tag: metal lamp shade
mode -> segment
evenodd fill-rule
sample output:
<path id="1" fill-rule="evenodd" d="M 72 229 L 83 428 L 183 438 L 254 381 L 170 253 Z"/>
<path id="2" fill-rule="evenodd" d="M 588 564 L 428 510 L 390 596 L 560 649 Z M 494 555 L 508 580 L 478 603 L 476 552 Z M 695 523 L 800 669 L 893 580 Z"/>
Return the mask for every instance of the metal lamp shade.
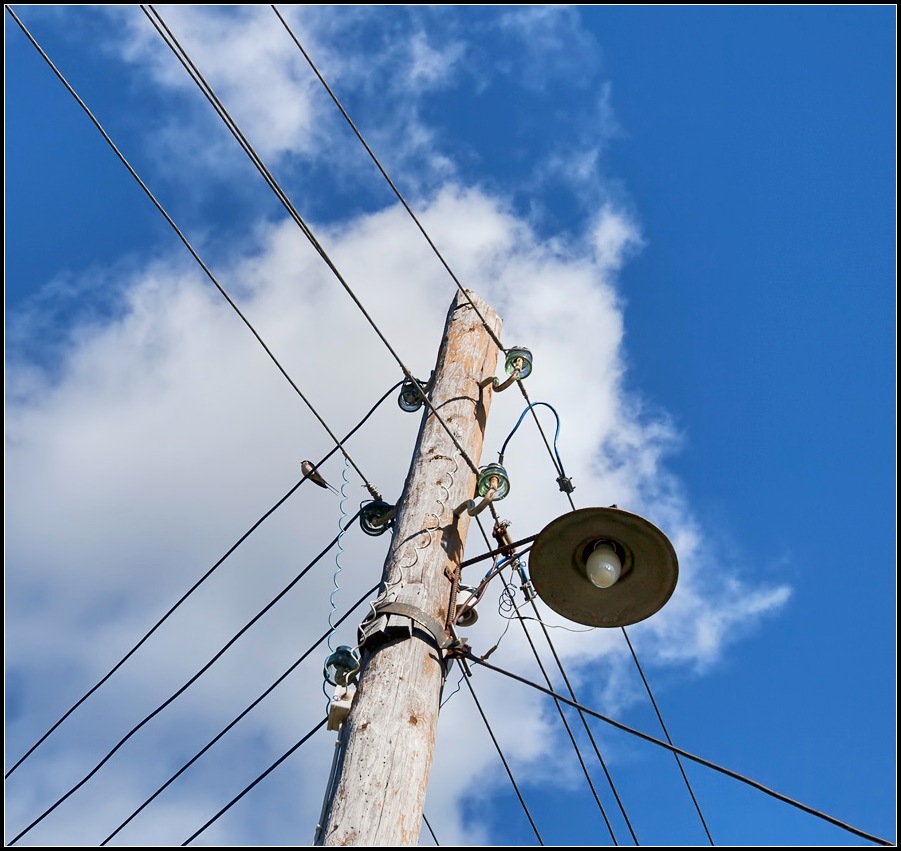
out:
<path id="1" fill-rule="evenodd" d="M 531 580 L 539 597 L 554 611 L 574 622 L 591 626 L 609 627 L 626 626 L 644 620 L 658 611 L 672 595 L 678 579 L 678 561 L 671 543 L 658 528 L 640 516 L 613 507 L 577 509 L 551 522 L 538 536 L 532 548 L 529 560 Z M 622 573 L 618 581 L 609 588 L 601 589 L 592 584 L 586 575 L 586 557 L 599 540 L 615 541 L 624 556 Z"/>

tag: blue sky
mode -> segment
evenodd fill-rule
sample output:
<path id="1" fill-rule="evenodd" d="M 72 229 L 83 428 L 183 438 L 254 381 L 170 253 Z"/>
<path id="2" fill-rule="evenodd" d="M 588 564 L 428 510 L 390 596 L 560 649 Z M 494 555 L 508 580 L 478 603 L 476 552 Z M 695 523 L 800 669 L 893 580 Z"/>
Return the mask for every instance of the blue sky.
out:
<path id="1" fill-rule="evenodd" d="M 527 345 L 536 357 L 528 394 L 560 414 L 559 450 L 580 508 L 615 504 L 648 518 L 667 534 L 679 555 L 679 585 L 664 609 L 628 630 L 674 745 L 874 836 L 896 841 L 896 7 L 874 6 L 278 7 L 457 276 L 501 314 L 504 345 Z M 6 771 L 299 479 L 299 459 L 323 457 L 334 445 L 7 11 L 5 18 L 5 540 Z M 138 6 L 49 7 L 11 6 L 335 434 L 346 434 L 403 373 Z M 423 376 L 431 369 L 455 286 L 268 6 L 156 7 L 405 363 Z M 5 781 L 7 843 L 87 775 L 129 730 L 189 679 L 329 542 L 365 491 L 335 455 L 322 469 L 349 499 L 301 486 L 121 668 Z M 16 844 L 98 844 L 270 684 L 380 577 L 388 542 L 353 531 L 202 677 Z M 579 744 L 613 829 L 611 838 L 554 708 L 537 692 L 482 669 L 472 681 L 545 845 L 633 844 L 623 813 L 642 845 L 705 845 L 708 839 L 671 753 L 593 722 L 622 809 L 587 743 Z M 324 710 L 321 645 L 295 674 L 116 836 L 110 844 L 180 845 L 318 722 Z M 425 812 L 440 844 L 538 845 L 466 688 L 444 704 Z M 335 735 L 322 731 L 191 843 L 237 845 L 308 844 L 321 806 Z M 715 845 L 872 845 L 867 840 L 707 767 L 682 761 Z M 545 608 L 554 645 L 584 705 L 657 738 L 661 729 L 620 631 L 576 628 Z M 569 509 L 537 431 L 526 421 L 508 445 L 511 494 L 497 507 L 516 538 L 533 534 Z M 400 496 L 419 422 L 388 399 L 349 444 L 350 454 L 390 502 Z M 520 625 L 504 621 L 493 582 L 469 636 L 477 655 L 498 643 L 492 664 L 542 682 Z M 481 462 L 492 462 L 523 411 L 522 396 L 508 390 L 494 398 Z M 351 643 L 364 606 L 329 641 Z M 473 525 L 466 557 L 486 549 Z"/>

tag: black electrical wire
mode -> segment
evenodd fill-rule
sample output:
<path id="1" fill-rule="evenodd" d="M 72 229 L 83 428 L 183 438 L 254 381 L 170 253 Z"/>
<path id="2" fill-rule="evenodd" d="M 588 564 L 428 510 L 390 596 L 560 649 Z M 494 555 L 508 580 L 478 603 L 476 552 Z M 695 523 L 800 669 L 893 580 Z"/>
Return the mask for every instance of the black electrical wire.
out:
<path id="1" fill-rule="evenodd" d="M 554 702 L 570 740 L 582 770 L 614 845 L 619 845 L 612 826 L 597 791 L 578 744 L 561 705 Z M 519 621 L 537 664 L 549 688 L 552 688 L 552 682 L 542 662 L 535 646 L 523 620 L 519 617 Z M 488 541 L 487 536 L 481 523 L 481 518 L 477 517 L 478 526 L 487 545 Z M 639 845 L 627 817 L 625 818 L 636 845 Z M 500 573 L 506 589 L 508 585 L 506 579 Z M 608 772 L 607 777 L 612 788 L 613 786 Z M 601 763 L 606 773 L 606 767 L 601 759 Z M 618 802 L 619 797 L 613 789 Z"/>
<path id="2" fill-rule="evenodd" d="M 6 6 L 7 10 L 56 75 L 79 104 L 117 156 L 137 182 L 154 205 L 174 230 L 179 238 L 210 280 L 254 336 L 272 361 L 336 444 L 339 449 L 364 482 L 375 500 L 381 497 L 342 446 L 325 421 L 289 375 L 250 322 L 244 315 L 197 253 L 180 229 L 117 147 L 98 120 L 50 59 L 11 8 Z"/>
<path id="3" fill-rule="evenodd" d="M 368 481 L 331 432 L 328 427 L 274 356 L 256 331 L 219 283 L 169 216 L 121 153 L 83 101 L 72 88 L 15 14 L 10 7 L 6 7 L 11 15 L 54 72 L 82 107 L 117 155 L 151 200 L 167 220 L 210 279 L 258 340 L 267 353 L 295 390 L 307 404 L 336 442 L 339 448 L 367 485 L 374 497 L 379 497 Z M 338 278 L 397 361 L 408 380 L 415 381 L 411 373 L 399 358 L 336 269 L 304 223 L 300 220 L 301 225 L 308 237 Z M 9 844 L 13 844 L 51 812 L 91 777 L 134 732 L 167 704 L 164 704 L 136 727 L 81 781 L 36 820 L 16 836 Z M 426 397 L 425 402 L 450 436 L 461 455 L 473 471 L 478 475 L 478 470 L 430 401 Z M 179 691 L 169 701 L 178 696 Z"/>
<path id="4" fill-rule="evenodd" d="M 640 844 L 609 771 L 583 714 L 580 711 L 579 716 L 591 743 L 629 831 L 636 846 Z M 537 618 L 571 698 L 575 702 L 576 698 L 560 659 L 554 647 L 549 634 L 540 618 Z M 520 622 L 549 688 L 553 687 L 551 681 L 539 659 L 537 651 L 528 632 L 525 621 L 519 616 Z M 600 807 L 614 843 L 618 845 L 609 821 L 602 807 Z M 539 614 L 532 598 L 531 603 L 537 615 Z M 564 717 L 561 707 L 557 704 L 558 712 Z M 570 736 L 575 747 L 575 739 L 570 731 Z M 508 587 L 506 578 L 502 576 L 505 586 Z M 583 762 L 583 770 L 587 771 Z M 594 793 L 594 787 L 592 783 L 592 790 Z M 594 796 L 597 800 L 597 792 Z"/>
<path id="5" fill-rule="evenodd" d="M 609 819 L 595 787 L 572 730 L 560 704 L 555 702 L 556 707 L 573 746 L 583 772 L 587 780 L 593 796 L 602 815 L 614 845 L 619 845 Z M 529 634 L 524 621 L 520 617 L 519 621 L 541 672 L 549 688 L 552 688 L 552 682 L 541 661 L 537 650 Z M 627 816 L 626 821 L 636 845 L 639 844 L 632 829 Z M 605 771 L 606 767 L 598 752 L 598 757 Z M 607 774 L 608 780 L 613 789 L 612 779 Z M 508 587 L 505 578 L 505 587 Z M 617 794 L 617 802 L 619 798 Z"/>
<path id="6" fill-rule="evenodd" d="M 459 289 L 468 299 L 468 294 L 440 253 L 411 208 L 387 173 L 322 75 L 296 36 L 275 5 L 271 7 L 300 51 L 371 158 L 376 166 L 408 213 Z M 470 299 L 470 303 L 488 333 L 501 352 L 506 352 L 503 344 L 478 310 L 477 306 Z"/>
<path id="7" fill-rule="evenodd" d="M 6 773 L 4 779 L 8 779 L 19 766 L 80 706 L 95 692 L 124 664 L 201 584 L 275 511 L 296 491 L 307 477 L 305 476 L 296 484 L 253 524 L 199 580 L 194 583 L 181 597 L 107 673 L 63 714 L 25 753 Z M 386 398 L 404 382 L 398 382 L 389 389 L 370 409 L 354 428 L 345 435 L 342 442 L 347 442 L 365 423 Z M 318 467 L 339 449 L 336 445 L 316 466 Z"/>
<path id="8" fill-rule="evenodd" d="M 476 656 L 470 652 L 465 652 L 464 659 L 487 668 L 529 686 L 609 724 L 615 727 L 714 770 L 753 787 L 771 796 L 854 834 L 880 845 L 893 846 L 897 844 L 881 838 L 847 824 L 831 816 L 792 799 L 742 775 L 641 732 L 581 705 L 520 676 L 497 667 Z"/>
<path id="9" fill-rule="evenodd" d="M 640 674 L 650 700 L 666 737 L 671 745 L 672 742 L 648 681 L 639 662 L 637 655 L 629 639 L 625 629 L 623 626 L 622 631 L 630 650 L 633 659 Z M 690 782 L 679 758 L 678 754 L 673 753 L 690 796 L 704 828 L 706 834 L 711 845 L 714 844 L 698 801 L 691 786 Z M 508 552 L 513 548 L 533 540 L 539 536 L 532 536 L 507 547 L 494 551 L 493 554 L 504 553 Z M 541 626 L 553 651 L 553 647 L 544 622 L 535 606 L 534 601 L 531 602 L 536 612 L 536 619 Z M 612 781 L 610 781 L 613 792 L 616 797 L 634 840 L 635 835 L 620 801 L 617 793 Z M 603 768 L 606 774 L 607 771 L 591 733 L 586 724 L 586 729 Z M 465 562 L 461 566 L 476 562 L 487 557 L 484 555 Z M 558 658 L 558 664 L 561 668 L 561 672 L 566 680 L 566 675 Z M 523 621 L 523 617 L 517 608 L 516 613 L 518 618 Z M 479 524 L 483 536 L 488 542 L 484 531 Z M 575 696 L 570 688 L 570 693 L 574 700 Z M 517 554 L 521 556 L 527 551 Z M 566 686 L 570 687 L 568 681 Z M 610 780 L 608 772 L 608 780 Z M 583 723 L 585 723 L 583 716 Z"/>
<path id="10" fill-rule="evenodd" d="M 557 428 L 555 433 L 553 450 L 558 462 L 558 471 L 561 477 L 557 480 L 562 484 L 565 479 L 565 473 L 563 469 L 562 461 L 557 450 L 557 438 L 559 437 L 560 423 L 560 418 L 555 409 L 545 402 L 536 402 L 529 405 L 520 416 L 514 427 L 502 445 L 499 455 L 499 463 L 503 464 L 503 459 L 506 448 L 509 442 L 519 427 L 526 413 L 531 409 L 539 405 L 543 405 L 549 408 L 554 413 L 557 423 Z M 623 626 L 622 631 L 625 638 L 631 654 L 638 670 L 663 731 L 668 741 L 672 744 L 661 713 L 659 709 L 646 677 L 639 662 L 637 655 L 624 627 Z M 685 771 L 678 756 L 674 754 L 677 763 L 690 796 L 698 814 L 707 837 L 710 844 L 714 844 L 711 835 L 697 799 L 695 795 Z M 556 658 L 556 653 L 553 649 L 550 639 L 544 624 L 538 613 L 533 600 L 532 605 L 536 612 L 536 618 L 544 631 L 553 652 Z M 597 753 L 597 747 L 586 724 L 586 728 Z M 566 681 L 566 676 L 561 664 L 560 670 Z M 630 823 L 629 828 L 634 840 L 635 836 Z M 570 688 L 571 697 L 575 700 L 575 696 Z M 624 817 L 628 825 L 628 819 L 623 811 Z M 570 499 L 571 504 L 575 509 L 574 505 Z M 616 799 L 619 801 L 618 794 Z M 569 684 L 567 680 L 567 688 Z M 606 765 L 604 769 L 606 773 Z M 560 665 L 558 658 L 558 665 Z M 615 787 L 614 794 L 616 794 Z M 598 756 L 600 760 L 599 752 Z"/>
<path id="11" fill-rule="evenodd" d="M 579 716 L 612 791 L 635 845 L 639 845 L 637 837 L 612 778 L 584 716 L 580 711 Z M 558 702 L 557 707 L 574 747 L 593 794 L 603 816 L 614 843 L 618 844 L 606 813 L 599 799 L 593 783 L 582 758 L 581 753 L 561 708 Z M 538 622 L 541 627 L 571 698 L 575 701 L 576 697 L 547 629 L 541 618 L 533 598 L 529 598 Z M 553 686 L 546 672 L 520 612 L 516 607 L 516 614 L 542 673 L 549 688 Z M 484 529 L 479 521 L 479 527 L 487 545 L 488 541 Z M 509 585 L 505 577 L 500 575 L 509 594 Z M 511 435 L 518 427 L 518 422 Z"/>
<path id="12" fill-rule="evenodd" d="M 112 839 L 195 762 L 285 680 L 320 644 L 327 639 L 335 627 L 340 626 L 366 599 L 378 589 L 378 584 L 370 589 L 326 632 L 256 699 L 191 758 L 134 811 L 110 834 L 100 843 L 101 847 L 106 845 Z"/>
<path id="13" fill-rule="evenodd" d="M 243 790 L 185 841 L 180 845 L 183 847 L 189 844 L 249 792 L 269 774 L 296 751 L 317 732 L 325 726 L 328 718 L 323 718 L 319 723 Z"/>
<path id="14" fill-rule="evenodd" d="M 271 174 L 208 83 L 166 25 L 158 11 L 151 5 L 141 5 L 142 10 L 217 112 L 286 209 L 291 217 L 304 233 L 314 248 L 332 272 L 398 364 L 407 379 L 415 384 L 419 384 L 377 325 L 285 193 Z M 427 396 L 422 395 L 423 401 L 448 434 L 461 456 L 474 473 L 478 475 L 479 471 L 450 428 Z M 157 21 L 148 14 L 147 7 L 151 10 Z"/>
<path id="15" fill-rule="evenodd" d="M 625 639 L 631 655 L 644 685 L 656 715 L 659 721 L 664 734 L 670 744 L 673 744 L 670 737 L 659 708 L 649 683 L 644 673 L 636 652 L 629 638 L 625 627 L 620 628 Z M 674 757 L 678 766 L 690 797 L 696 810 L 710 845 L 714 845 L 714 843 L 699 803 L 678 754 L 674 753 Z M 545 625 L 539 616 L 538 620 L 542 625 L 543 630 Z M 575 695 L 571 692 L 571 696 L 575 699 Z M 558 432 L 559 430 L 559 416 L 558 418 Z M 570 498 L 571 505 L 575 506 Z M 555 450 L 556 448 L 556 436 L 555 438 Z M 538 615 L 537 608 L 536 609 L 536 615 Z M 561 471 L 561 477 L 564 475 Z M 535 605 L 533 600 L 533 607 Z M 510 436 L 512 437 L 512 431 Z"/>
<path id="16" fill-rule="evenodd" d="M 621 627 L 623 634 L 650 699 L 664 734 L 669 744 L 673 744 L 657 704 L 628 635 L 625 627 Z M 711 846 L 715 844 L 712 837 L 705 819 L 678 754 L 674 752 L 674 756 L 708 839 Z"/>
<path id="17" fill-rule="evenodd" d="M 440 847 L 440 843 L 439 843 L 435 834 L 424 813 L 423 815 L 423 820 L 436 846 Z"/>
<path id="18" fill-rule="evenodd" d="M 671 745 L 672 741 L 669 735 L 652 691 L 642 669 L 637 656 L 624 627 L 623 626 L 622 631 L 630 650 L 654 709 L 666 737 Z M 585 721 L 584 717 L 581 718 L 597 755 L 606 774 L 612 790 L 617 801 L 634 840 L 638 844 L 634 831 L 622 805 L 618 794 L 592 735 Z M 714 844 L 698 801 L 685 771 L 678 756 L 674 751 L 674 756 L 693 803 L 698 814 L 706 834 L 711 845 Z M 486 555 L 480 556 L 463 563 L 463 565 L 474 563 L 491 555 L 496 554 L 506 554 L 513 548 L 539 537 L 536 535 L 495 551 Z M 553 649 L 550 638 L 547 632 L 545 623 L 538 612 L 533 600 L 532 604 L 536 612 L 536 619 L 541 626 L 556 658 L 556 653 Z M 557 659 L 558 664 L 567 686 L 573 699 L 575 698 L 559 659 Z M 495 521 L 500 521 L 492 503 L 491 508 Z M 479 520 L 479 527 L 487 544 L 488 542 L 487 538 Z M 523 617 L 517 608 L 516 613 L 518 618 L 522 621 Z M 515 432 L 519 425 L 519 421 L 513 431 Z M 512 431 L 507 440 L 512 436 Z"/>
<path id="19" fill-rule="evenodd" d="M 335 94 L 276 7 L 272 5 L 271 7 L 341 113 L 398 199 L 420 231 L 435 254 L 459 290 L 467 299 L 481 321 L 487 332 L 502 353 L 508 352 L 495 333 L 490 327 L 473 302 L 468 292 L 463 286 L 425 230 L 423 226 L 351 119 Z M 534 420 L 552 460 L 555 461 L 550 445 L 534 410 L 532 410 Z M 527 392 L 521 380 L 516 381 L 527 404 L 531 405 Z M 574 507 L 569 491 L 565 491 L 570 504 Z M 559 472 L 563 476 L 562 467 Z"/>
<path id="20" fill-rule="evenodd" d="M 115 754 L 118 749 L 142 727 L 177 698 L 201 676 L 254 624 L 268 611 L 336 544 L 343 533 L 359 516 L 359 510 L 347 523 L 339 534 L 281 591 L 265 606 L 237 633 L 192 677 L 188 681 L 134 727 L 102 758 L 92 770 L 11 840 L 8 844 L 13 845 L 81 787 Z"/>
<path id="21" fill-rule="evenodd" d="M 635 844 L 639 844 L 632 826 L 623 806 L 618 793 L 588 725 L 584 717 L 580 714 L 582 721 L 594 749 L 607 778 Z M 625 637 L 634 661 L 638 669 L 650 699 L 665 735 L 669 742 L 672 743 L 661 714 L 649 684 L 644 674 L 634 649 L 628 638 L 625 628 L 621 628 Z M 698 801 L 691 786 L 690 782 L 677 754 L 673 753 L 693 803 L 698 814 L 706 834 L 711 845 L 714 844 Z M 525 414 L 531 409 L 534 415 L 534 406 L 539 405 L 545 405 L 551 409 L 557 420 L 557 433 L 554 440 L 554 451 L 556 454 L 556 441 L 559 434 L 560 420 L 555 409 L 546 403 L 540 402 L 530 404 L 522 414 L 514 427 L 504 442 L 500 452 L 500 458 L 503 459 L 504 454 L 506 447 L 513 435 L 519 427 Z M 551 641 L 549 634 L 533 600 L 532 605 L 536 615 L 536 619 L 543 630 L 571 696 L 575 701 L 575 696 Z M 509 553 L 513 548 L 538 537 L 537 535 L 495 551 L 493 553 Z M 488 539 L 480 520 L 477 518 L 479 527 L 486 544 L 490 546 Z M 490 507 L 493 516 L 496 522 L 500 522 L 493 502 Z M 463 563 L 463 565 L 473 563 L 488 556 L 484 555 Z M 560 473 L 561 479 L 565 476 L 561 462 L 558 469 Z M 521 613 L 517 608 L 516 613 L 525 628 Z M 545 678 L 550 687 L 550 681 L 545 673 Z M 570 504 L 575 508 L 574 503 L 570 497 Z M 607 819 L 606 814 L 604 813 L 605 822 Z M 557 458 L 559 462 L 559 455 L 557 452 Z M 576 746 L 577 754 L 580 752 Z M 594 788 L 592 784 L 592 790 L 594 793 Z M 579 757 L 581 763 L 581 754 Z M 536 651 L 536 659 L 538 659 Z"/>
<path id="22" fill-rule="evenodd" d="M 634 829 L 621 799 L 603 757 L 595 741 L 584 715 L 580 711 L 579 716 L 583 725 L 602 769 L 621 813 L 634 843 L 640 845 Z M 576 698 L 571 685 L 555 648 L 546 627 L 539 617 L 536 618 L 541 627 L 555 661 L 571 698 L 575 700 Z M 538 656 L 538 651 L 533 643 L 524 619 L 520 614 L 518 609 L 516 609 L 516 614 L 531 648 L 540 669 L 549 688 L 553 688 L 550 678 L 545 671 L 541 661 Z M 614 845 L 619 845 L 613 833 L 613 829 L 594 788 L 594 785 L 589 777 L 588 783 L 591 784 L 591 789 L 604 817 L 608 829 Z M 557 710 L 559 711 L 577 753 L 580 753 L 579 760 L 586 777 L 588 777 L 588 770 L 585 766 L 574 737 L 567 723 L 561 707 L 557 703 Z M 505 577 L 501 573 L 501 579 L 503 579 L 505 588 L 510 589 Z M 534 599 L 531 602 L 536 615 L 538 615 L 538 611 Z"/>
<path id="23" fill-rule="evenodd" d="M 470 693 L 502 762 L 516 794 L 527 818 L 538 840 L 540 845 L 544 846 L 544 843 L 513 776 L 512 772 L 492 730 L 483 710 L 474 692 L 469 676 L 464 676 L 463 678 L 468 686 Z M 461 668 L 465 671 L 461 660 L 459 660 Z"/>

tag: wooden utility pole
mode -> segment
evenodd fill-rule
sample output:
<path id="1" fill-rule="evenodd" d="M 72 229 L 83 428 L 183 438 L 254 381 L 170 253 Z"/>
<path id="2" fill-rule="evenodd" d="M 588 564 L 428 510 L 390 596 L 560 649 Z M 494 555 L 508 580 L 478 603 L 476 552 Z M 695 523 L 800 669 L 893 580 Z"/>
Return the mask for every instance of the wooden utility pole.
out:
<path id="1" fill-rule="evenodd" d="M 478 467 L 493 387 L 480 385 L 495 375 L 498 349 L 485 327 L 487 323 L 498 338 L 502 321 L 475 293 L 459 293 L 450 308 L 429 396 L 446 429 L 426 405 L 417 444 L 398 509 L 391 545 L 384 567 L 384 595 L 377 601 L 378 617 L 364 624 L 365 643 L 356 694 L 349 714 L 340 731 L 334 776 L 314 845 L 410 847 L 418 843 L 436 733 L 440 698 L 448 664 L 442 647 L 449 607 L 471 517 L 467 510 L 455 515 L 455 509 L 476 495 L 476 474 L 454 443 L 454 438 L 473 464 Z"/>

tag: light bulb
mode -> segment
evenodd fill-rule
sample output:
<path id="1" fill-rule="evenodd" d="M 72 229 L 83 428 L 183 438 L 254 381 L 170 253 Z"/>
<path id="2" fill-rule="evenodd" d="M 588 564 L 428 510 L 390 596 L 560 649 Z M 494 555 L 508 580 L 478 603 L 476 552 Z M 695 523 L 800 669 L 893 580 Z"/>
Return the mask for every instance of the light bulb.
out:
<path id="1" fill-rule="evenodd" d="M 602 589 L 609 588 L 619 579 L 622 567 L 621 561 L 612 545 L 608 542 L 598 543 L 586 561 L 586 570 L 589 580 L 597 587 Z"/>

